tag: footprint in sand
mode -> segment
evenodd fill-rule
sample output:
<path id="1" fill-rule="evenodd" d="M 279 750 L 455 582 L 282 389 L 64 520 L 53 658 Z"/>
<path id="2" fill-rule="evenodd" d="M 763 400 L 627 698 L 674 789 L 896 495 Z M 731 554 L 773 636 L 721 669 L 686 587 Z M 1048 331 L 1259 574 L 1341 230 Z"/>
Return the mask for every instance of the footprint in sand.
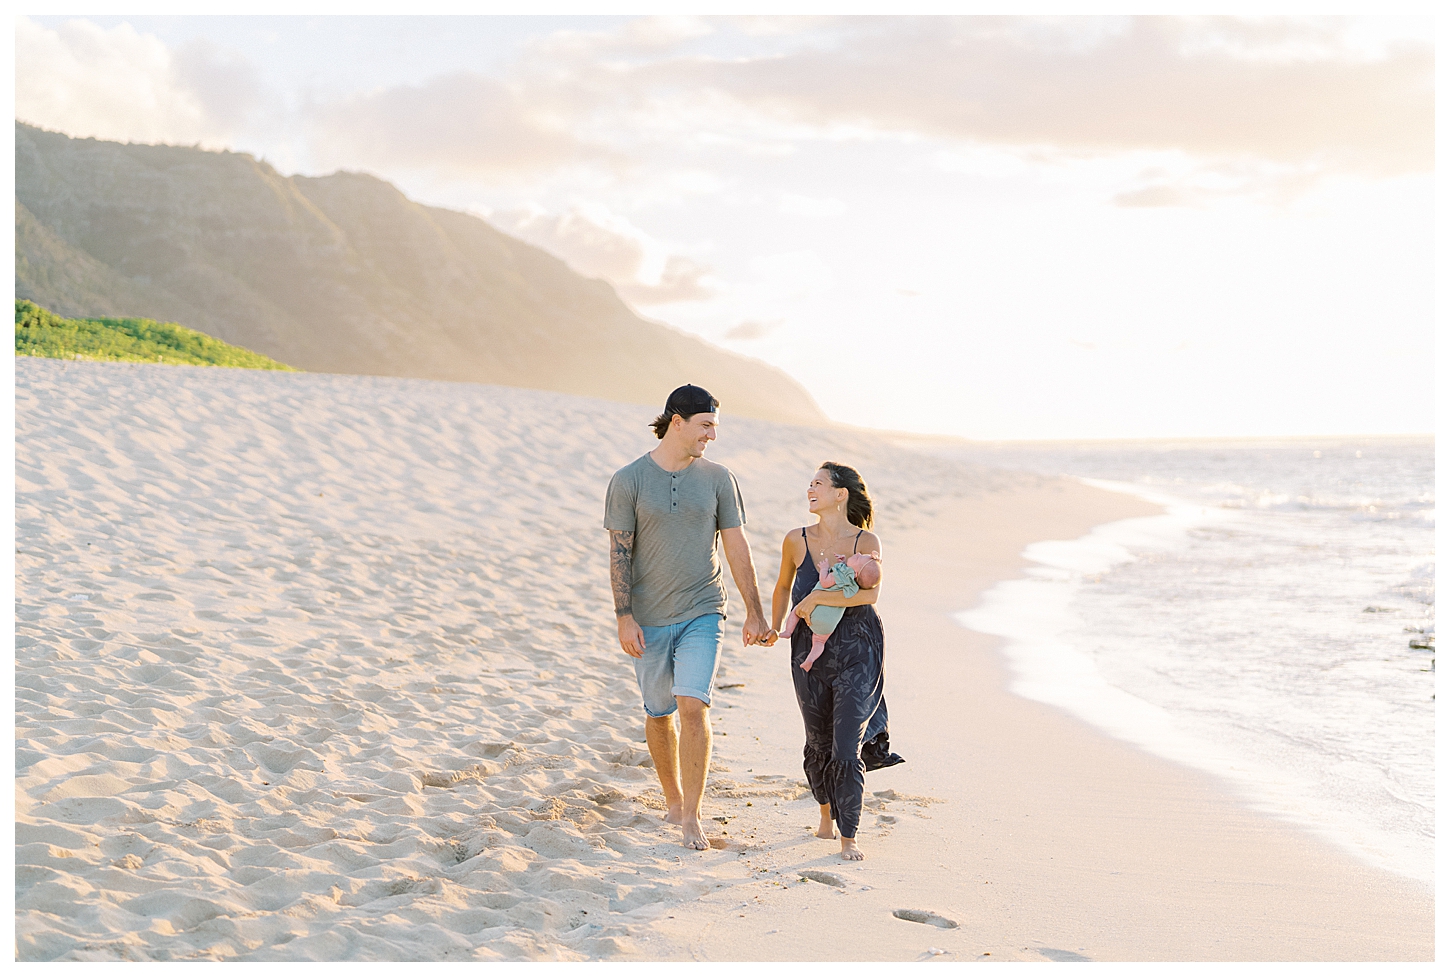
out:
<path id="1" fill-rule="evenodd" d="M 910 909 L 898 909 L 893 912 L 894 917 L 908 921 L 932 925 L 945 929 L 957 928 L 959 924 L 955 921 L 935 913 L 926 911 Z"/>
<path id="2" fill-rule="evenodd" d="M 846 885 L 845 880 L 834 874 L 816 870 L 806 870 L 799 873 L 800 877 L 805 880 L 814 881 L 818 883 L 844 889 Z"/>

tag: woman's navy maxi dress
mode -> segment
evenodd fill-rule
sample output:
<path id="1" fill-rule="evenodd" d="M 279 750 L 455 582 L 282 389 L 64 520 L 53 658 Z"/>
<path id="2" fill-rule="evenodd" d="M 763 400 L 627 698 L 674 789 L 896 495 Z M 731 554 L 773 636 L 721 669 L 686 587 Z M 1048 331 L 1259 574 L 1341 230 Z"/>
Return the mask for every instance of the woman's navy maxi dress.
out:
<path id="1" fill-rule="evenodd" d="M 866 766 L 861 758 L 863 744 L 869 743 L 868 751 L 886 759 L 872 767 L 902 762 L 899 757 L 889 753 L 887 711 L 883 693 L 884 631 L 880 617 L 870 604 L 847 607 L 841 621 L 826 642 L 822 655 L 807 673 L 799 667 L 810 653 L 812 632 L 806 622 L 800 622 L 792 632 L 790 666 L 796 695 L 805 725 L 804 771 L 817 803 L 831 806 L 831 814 L 843 837 L 854 837 L 860 820 Z M 797 570 L 792 591 L 792 605 L 798 604 L 814 587 L 820 578 L 811 558 L 807 539 L 807 555 Z"/>

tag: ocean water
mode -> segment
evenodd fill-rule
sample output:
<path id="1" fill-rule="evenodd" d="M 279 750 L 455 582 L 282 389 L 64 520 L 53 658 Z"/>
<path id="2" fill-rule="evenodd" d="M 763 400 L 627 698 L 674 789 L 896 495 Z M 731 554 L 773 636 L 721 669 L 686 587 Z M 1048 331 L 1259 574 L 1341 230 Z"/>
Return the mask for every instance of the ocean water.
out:
<path id="1" fill-rule="evenodd" d="M 1374 865 L 1433 884 L 1434 869 L 1434 446 L 1431 438 L 1115 443 L 972 448 L 950 453 L 994 466 L 1074 477 L 1161 503 L 1167 514 L 1102 525 L 1082 539 L 1036 543 L 1024 553 L 1034 564 L 1023 579 L 1004 582 L 958 616 L 968 628 L 1004 637 L 1016 693 L 1065 708 L 1115 736 L 1219 776 L 1253 807 L 1310 829 Z"/>

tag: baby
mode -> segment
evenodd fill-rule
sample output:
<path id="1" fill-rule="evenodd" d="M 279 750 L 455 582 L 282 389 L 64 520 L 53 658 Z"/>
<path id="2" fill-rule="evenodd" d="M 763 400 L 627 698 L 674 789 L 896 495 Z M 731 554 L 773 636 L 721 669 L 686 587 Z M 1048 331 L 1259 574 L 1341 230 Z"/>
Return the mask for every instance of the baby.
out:
<path id="1" fill-rule="evenodd" d="M 870 589 L 880 582 L 879 552 L 868 554 L 838 555 L 836 563 L 832 565 L 823 559 L 816 565 L 821 576 L 815 590 L 837 590 L 848 598 L 853 596 L 863 587 Z M 845 608 L 821 605 L 814 608 L 810 613 L 809 624 L 813 632 L 811 651 L 800 667 L 807 672 L 822 653 L 827 640 L 843 617 Z M 790 636 L 800 618 L 792 611 L 781 636 Z"/>

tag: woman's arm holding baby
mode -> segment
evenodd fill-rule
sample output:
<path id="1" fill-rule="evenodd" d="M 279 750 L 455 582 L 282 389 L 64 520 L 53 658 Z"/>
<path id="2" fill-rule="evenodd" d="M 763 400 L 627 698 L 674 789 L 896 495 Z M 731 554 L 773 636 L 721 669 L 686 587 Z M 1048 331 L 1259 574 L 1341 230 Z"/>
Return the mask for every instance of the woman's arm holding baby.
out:
<path id="1" fill-rule="evenodd" d="M 862 552 L 870 554 L 875 558 L 873 580 L 861 580 L 862 574 L 858 573 L 858 583 L 859 589 L 855 595 L 847 598 L 838 588 L 816 589 L 809 593 L 795 609 L 795 613 L 803 618 L 807 617 L 812 609 L 817 606 L 849 607 L 874 604 L 879 594 L 881 578 L 880 543 L 873 533 L 863 533 L 858 544 Z"/>
<path id="2" fill-rule="evenodd" d="M 817 606 L 850 607 L 876 603 L 880 585 L 870 589 L 860 589 L 854 596 L 847 598 L 837 589 L 813 590 L 796 606 L 795 611 L 802 618 L 807 617 L 812 609 Z"/>

